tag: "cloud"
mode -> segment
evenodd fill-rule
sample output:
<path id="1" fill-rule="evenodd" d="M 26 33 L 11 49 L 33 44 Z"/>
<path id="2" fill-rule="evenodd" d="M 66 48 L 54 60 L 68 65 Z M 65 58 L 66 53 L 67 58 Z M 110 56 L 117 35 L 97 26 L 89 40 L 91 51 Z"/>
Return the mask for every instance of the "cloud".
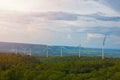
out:
<path id="1" fill-rule="evenodd" d="M 45 12 L 47 13 L 42 13 L 38 14 L 38 18 L 39 17 L 50 20 L 77 20 L 78 14 L 67 13 L 63 12 Z"/>
<path id="2" fill-rule="evenodd" d="M 91 34 L 87 34 L 88 39 L 93 38 L 102 38 L 104 36 L 101 34 L 93 34 L 89 33 Z"/>
<path id="3" fill-rule="evenodd" d="M 69 44 L 74 45 L 79 43 L 86 44 L 86 40 L 88 40 L 88 42 L 92 45 L 86 45 L 89 46 L 93 45 L 91 46 L 97 47 L 101 44 L 101 40 L 100 39 L 105 35 L 103 34 L 108 34 L 113 37 L 110 37 L 109 42 L 112 44 L 116 44 L 112 47 L 119 45 L 120 29 L 120 13 L 119 5 L 120 1 L 118 0 L 58 0 L 30 0 L 0 0 L 0 37 L 1 35 L 0 41 L 6 41 L 23 42 L 38 43 L 57 44 L 61 44 L 65 45 Z M 91 44 L 95 43 L 95 45 Z M 110 46 L 111 45 L 107 46 L 110 47 Z"/>
<path id="4" fill-rule="evenodd" d="M 81 36 L 83 40 L 82 41 L 83 44 L 85 44 L 86 39 L 92 44 L 91 40 L 95 39 L 99 39 L 103 37 L 101 36 L 107 33 L 113 36 L 120 36 L 119 31 L 120 33 L 120 23 L 119 16 L 110 16 L 100 13 L 89 14 L 85 15 L 72 13 L 64 12 L 35 12 L 31 13 L 9 12 L 2 12 L 4 13 L 0 13 L 0 26 L 1 24 L 0 31 L 1 41 L 8 41 L 21 42 L 25 42 L 42 43 L 61 44 L 77 44 L 79 43 L 80 38 L 79 34 L 87 34 Z M 74 42 L 72 43 L 72 40 L 74 40 Z M 104 19 L 105 16 L 105 21 Z M 118 40 L 117 38 L 116 40 Z"/>
<path id="5" fill-rule="evenodd" d="M 68 39 L 72 39 L 72 35 L 70 34 L 68 34 L 67 37 Z"/>
<path id="6" fill-rule="evenodd" d="M 102 3 L 99 3 L 103 1 L 104 3 L 105 1 L 101 0 L 58 0 L 60 1 L 56 0 L 50 0 L 52 1 L 46 0 L 0 0 L 0 10 L 16 11 L 27 12 L 42 12 L 55 11 L 59 12 L 57 11 L 69 12 L 76 13 L 87 14 L 99 12 L 102 12 L 109 15 L 117 15 L 118 13 L 112 9 L 111 8 L 111 7 L 106 4 Z M 119 1 L 117 2 L 106 0 L 107 1 L 109 1 L 108 3 L 112 2 L 118 4 Z M 119 9 L 119 6 L 118 7 Z"/>
<path id="7" fill-rule="evenodd" d="M 17 30 L 21 31 L 28 30 L 25 28 L 29 28 L 29 32 L 30 31 L 32 32 L 31 28 L 33 28 L 33 30 L 46 30 L 58 32 L 79 32 L 90 33 L 107 34 L 109 33 L 113 35 L 119 35 L 120 27 L 120 17 L 117 16 L 111 17 L 100 14 L 95 15 L 97 14 L 83 15 L 70 13 L 62 12 L 47 12 L 42 13 L 38 12 L 39 13 L 11 13 L 3 14 L 1 12 L 0 21 L 0 25 L 9 29 L 19 31 Z M 10 27 L 12 28 L 9 28 Z"/>
<path id="8" fill-rule="evenodd" d="M 82 18 L 82 19 L 86 19 L 87 20 L 88 18 L 88 22 L 90 18 L 91 20 L 91 18 L 103 21 L 120 21 L 120 16 L 109 16 L 103 13 L 97 12 L 97 13 L 82 15 L 83 14 L 79 14 L 64 12 L 39 12 L 37 13 L 32 13 L 28 16 L 36 17 L 37 18 L 41 18 L 45 20 L 63 20 L 70 21 L 68 20 L 73 21 L 74 21 L 78 20 Z"/>
<path id="9" fill-rule="evenodd" d="M 87 36 L 87 40 L 86 40 L 88 44 L 91 40 L 92 39 L 97 39 L 95 38 L 99 39 L 104 37 L 104 35 L 100 34 L 94 34 L 88 33 Z"/>
<path id="10" fill-rule="evenodd" d="M 120 16 L 109 16 L 103 13 L 99 12 L 96 13 L 87 15 L 83 15 L 91 18 L 94 18 L 98 20 L 107 21 L 120 21 Z"/>
<path id="11" fill-rule="evenodd" d="M 120 14 L 119 4 L 120 6 L 120 1 L 118 0 L 99 0 L 99 2 L 104 4 L 105 5 L 109 7 L 117 12 L 119 12 Z"/>

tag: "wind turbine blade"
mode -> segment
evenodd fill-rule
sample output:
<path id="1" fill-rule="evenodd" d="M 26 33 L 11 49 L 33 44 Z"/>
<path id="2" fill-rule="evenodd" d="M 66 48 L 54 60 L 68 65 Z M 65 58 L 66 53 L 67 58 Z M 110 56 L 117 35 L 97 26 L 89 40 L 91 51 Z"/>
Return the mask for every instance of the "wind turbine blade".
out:
<path id="1" fill-rule="evenodd" d="M 106 41 L 107 36 L 106 34 L 103 40 L 103 47 L 105 45 L 105 41 Z"/>

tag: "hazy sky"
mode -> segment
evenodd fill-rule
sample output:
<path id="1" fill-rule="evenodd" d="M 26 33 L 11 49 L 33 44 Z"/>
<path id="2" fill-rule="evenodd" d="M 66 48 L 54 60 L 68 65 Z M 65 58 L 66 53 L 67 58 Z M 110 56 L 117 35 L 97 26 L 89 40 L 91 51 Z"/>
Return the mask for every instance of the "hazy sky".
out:
<path id="1" fill-rule="evenodd" d="M 85 47 L 99 47 L 99 49 L 102 45 L 102 41 L 104 36 L 104 34 L 109 34 L 108 35 L 105 47 L 108 48 L 115 48 L 120 49 L 120 7 L 119 9 L 120 4 L 120 0 L 0 0 L 0 41 L 28 43 L 48 44 L 51 45 L 66 45 L 77 46 L 80 44 Z"/>

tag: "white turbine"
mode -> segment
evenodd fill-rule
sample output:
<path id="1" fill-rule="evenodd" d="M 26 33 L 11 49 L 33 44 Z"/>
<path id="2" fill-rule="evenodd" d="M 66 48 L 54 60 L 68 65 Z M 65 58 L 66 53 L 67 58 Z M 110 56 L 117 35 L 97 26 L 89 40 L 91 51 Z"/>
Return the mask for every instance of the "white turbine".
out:
<path id="1" fill-rule="evenodd" d="M 48 44 L 47 46 L 46 44 L 46 57 L 49 57 L 49 49 L 51 49 L 53 48 L 49 48 Z"/>
<path id="2" fill-rule="evenodd" d="M 61 52 L 60 56 L 63 57 L 63 49 L 65 49 L 65 47 L 61 46 Z"/>
<path id="3" fill-rule="evenodd" d="M 15 49 L 13 48 L 11 49 L 12 53 L 15 53 Z"/>
<path id="4" fill-rule="evenodd" d="M 81 44 L 78 46 L 79 50 L 79 57 L 81 57 Z"/>
<path id="5" fill-rule="evenodd" d="M 23 48 L 23 54 L 26 55 L 26 48 Z"/>
<path id="6" fill-rule="evenodd" d="M 107 36 L 106 34 L 103 40 L 102 49 L 102 61 L 104 58 L 104 49 L 105 43 Z"/>
<path id="7" fill-rule="evenodd" d="M 31 48 L 30 47 L 29 54 L 31 57 L 32 53 Z"/>
<path id="8" fill-rule="evenodd" d="M 15 48 L 15 54 L 19 53 L 18 52 L 17 48 L 16 50 Z"/>
<path id="9" fill-rule="evenodd" d="M 61 55 L 60 55 L 62 58 L 63 54 L 63 47 L 61 47 Z"/>
<path id="10" fill-rule="evenodd" d="M 46 57 L 49 57 L 49 50 L 48 52 L 49 49 L 47 44 L 46 47 Z"/>

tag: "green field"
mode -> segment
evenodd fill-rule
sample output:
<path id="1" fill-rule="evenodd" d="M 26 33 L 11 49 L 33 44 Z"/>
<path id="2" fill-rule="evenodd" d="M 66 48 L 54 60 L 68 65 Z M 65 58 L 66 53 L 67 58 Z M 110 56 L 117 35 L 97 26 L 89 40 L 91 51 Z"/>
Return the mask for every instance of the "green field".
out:
<path id="1" fill-rule="evenodd" d="M 33 56 L 19 55 L 3 53 L 0 53 L 0 80 L 120 80 L 120 58 L 106 58 L 103 60 L 101 60 L 101 57 L 80 57 L 80 58 L 76 56 L 58 57 L 47 57 L 49 58 L 43 57 Z"/>

